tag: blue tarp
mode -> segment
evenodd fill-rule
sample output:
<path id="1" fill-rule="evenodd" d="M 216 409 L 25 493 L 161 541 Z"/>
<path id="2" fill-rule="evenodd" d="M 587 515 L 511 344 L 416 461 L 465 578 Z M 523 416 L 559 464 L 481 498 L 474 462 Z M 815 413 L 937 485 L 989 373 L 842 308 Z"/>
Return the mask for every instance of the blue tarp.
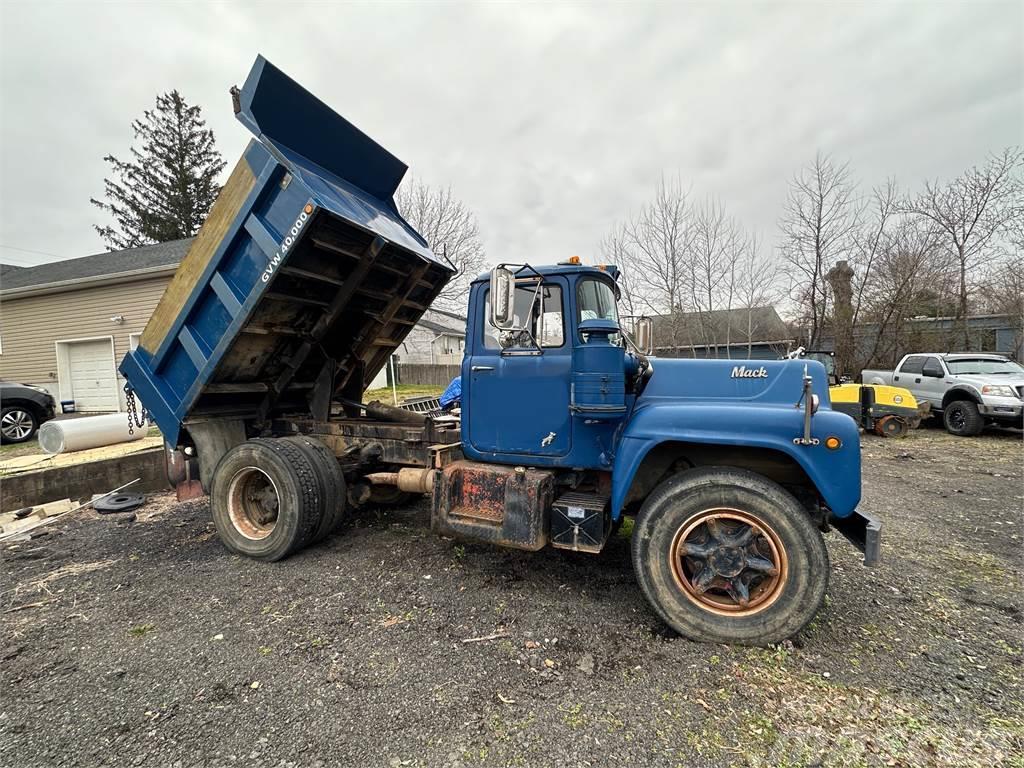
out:
<path id="1" fill-rule="evenodd" d="M 442 394 L 439 399 L 440 404 L 443 409 L 447 410 L 453 405 L 461 402 L 461 375 L 453 379 Z"/>

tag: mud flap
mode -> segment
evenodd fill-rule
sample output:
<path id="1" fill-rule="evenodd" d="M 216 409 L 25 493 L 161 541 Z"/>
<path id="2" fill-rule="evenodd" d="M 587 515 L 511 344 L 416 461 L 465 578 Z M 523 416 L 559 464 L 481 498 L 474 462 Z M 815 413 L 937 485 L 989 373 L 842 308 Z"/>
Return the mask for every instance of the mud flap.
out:
<path id="1" fill-rule="evenodd" d="M 855 510 L 852 514 L 841 519 L 830 515 L 829 522 L 835 528 L 860 551 L 864 554 L 864 565 L 869 567 L 877 564 L 880 559 L 880 544 L 881 522 L 876 518 L 859 510 Z"/>

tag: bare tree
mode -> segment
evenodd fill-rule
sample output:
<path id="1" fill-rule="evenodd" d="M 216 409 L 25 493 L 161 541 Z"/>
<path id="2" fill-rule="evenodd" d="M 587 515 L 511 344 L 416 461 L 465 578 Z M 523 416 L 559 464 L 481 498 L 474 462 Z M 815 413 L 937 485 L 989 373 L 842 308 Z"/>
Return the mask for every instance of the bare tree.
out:
<path id="1" fill-rule="evenodd" d="M 857 234 L 852 261 L 855 269 L 855 293 L 852 322 L 854 326 L 859 322 L 865 289 L 871 282 L 880 251 L 887 243 L 887 228 L 898 210 L 899 189 L 894 179 L 888 179 L 884 186 L 874 188 L 871 198 L 865 211 L 865 223 L 862 230 Z"/>
<path id="2" fill-rule="evenodd" d="M 699 341 L 709 351 L 713 349 L 715 358 L 720 356 L 720 346 L 724 345 L 727 358 L 731 336 L 731 312 L 736 291 L 737 265 L 743 255 L 744 236 L 740 227 L 734 218 L 728 215 L 722 203 L 710 197 L 695 210 L 692 223 L 692 234 L 687 262 L 689 271 L 690 304 L 696 315 Z M 723 316 L 711 314 L 717 310 L 724 310 L 725 322 L 715 322 Z"/>
<path id="3" fill-rule="evenodd" d="M 860 317 L 874 326 L 874 337 L 860 362 L 861 367 L 870 367 L 877 364 L 895 364 L 902 349 L 902 338 L 907 320 L 921 314 L 932 314 L 927 310 L 936 310 L 950 287 L 951 265 L 946 253 L 939 245 L 942 235 L 928 220 L 909 218 L 896 223 L 884 233 L 877 244 L 874 266 L 863 290 Z"/>
<path id="4" fill-rule="evenodd" d="M 636 282 L 638 278 L 632 267 L 632 255 L 627 245 L 627 236 L 623 225 L 617 225 L 611 232 L 603 238 L 599 246 L 602 263 L 619 266 L 620 274 L 618 282 L 621 294 L 620 302 L 621 314 L 635 316 L 643 313 L 645 308 L 642 304 L 637 292 Z"/>
<path id="5" fill-rule="evenodd" d="M 1019 149 L 1010 148 L 997 155 L 992 155 L 984 167 L 974 167 L 947 184 L 927 182 L 924 189 L 917 197 L 904 202 L 903 209 L 908 213 L 928 219 L 944 234 L 946 245 L 955 259 L 958 272 L 958 299 L 956 314 L 961 330 L 961 340 L 967 349 L 970 343 L 967 320 L 970 280 L 975 271 L 994 256 L 993 240 L 1013 218 L 1016 181 L 1013 174 L 1023 158 Z"/>
<path id="6" fill-rule="evenodd" d="M 690 271 L 687 264 L 688 248 L 692 234 L 690 226 L 692 217 L 689 202 L 689 192 L 683 189 L 678 177 L 675 181 L 661 180 L 653 200 L 642 208 L 637 216 L 623 225 L 617 236 L 624 270 L 631 272 L 629 278 L 633 297 L 638 307 L 644 307 L 653 314 L 665 313 L 669 318 L 668 329 L 670 338 L 665 342 L 674 347 L 679 346 L 681 330 L 676 313 L 684 309 L 689 296 Z"/>
<path id="7" fill-rule="evenodd" d="M 456 274 L 434 302 L 436 307 L 461 314 L 466 312 L 466 298 L 469 282 L 484 269 L 485 255 L 475 214 L 454 196 L 450 187 L 433 187 L 412 176 L 396 193 L 395 200 L 402 215 L 425 239 L 439 257 L 444 256 L 456 270 Z"/>
<path id="8" fill-rule="evenodd" d="M 988 313 L 1009 315 L 1014 324 L 1013 348 L 1020 351 L 1024 345 L 1024 197 L 1022 187 L 1016 186 L 1014 206 L 1015 212 L 1006 228 L 1001 249 L 1001 258 L 992 268 L 983 283 L 984 308 Z"/>
<path id="9" fill-rule="evenodd" d="M 800 307 L 802 320 L 809 327 L 808 344 L 813 347 L 819 342 L 828 313 L 829 291 L 826 275 L 836 262 L 847 257 L 855 249 L 861 209 L 847 164 L 838 165 L 827 155 L 819 153 L 812 164 L 798 172 L 792 180 L 780 225 L 782 236 L 781 251 L 792 286 L 792 297 Z"/>
<path id="10" fill-rule="evenodd" d="M 742 310 L 739 322 L 739 341 L 746 344 L 746 357 L 751 357 L 753 344 L 758 331 L 755 321 L 755 310 L 767 306 L 772 306 L 782 299 L 782 292 L 779 285 L 779 263 L 771 254 L 764 251 L 759 238 L 755 234 L 743 239 L 739 259 L 736 266 L 735 294 L 737 307 Z M 783 341 L 780 339 L 768 339 L 767 341 Z"/>

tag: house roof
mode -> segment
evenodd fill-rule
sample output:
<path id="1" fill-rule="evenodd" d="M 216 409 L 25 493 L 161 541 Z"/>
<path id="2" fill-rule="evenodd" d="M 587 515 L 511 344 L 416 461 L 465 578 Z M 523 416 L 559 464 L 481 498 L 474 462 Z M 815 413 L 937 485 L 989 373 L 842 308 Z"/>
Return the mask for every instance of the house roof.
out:
<path id="1" fill-rule="evenodd" d="M 431 308 L 426 311 L 417 324 L 436 333 L 464 337 L 466 332 L 466 319 L 456 314 L 442 310 Z"/>
<path id="2" fill-rule="evenodd" d="M 776 342 L 789 339 L 794 335 L 772 306 L 701 312 L 679 312 L 652 318 L 656 348 L 667 349 L 697 346 L 723 346 L 727 344 L 766 342 Z"/>
<path id="3" fill-rule="evenodd" d="M 14 265 L 0 263 L 0 287 L 2 287 L 2 282 L 15 273 L 24 269 L 25 267 Z"/>
<path id="4" fill-rule="evenodd" d="M 5 265 L 0 275 L 2 282 L 0 289 L 4 292 L 22 289 L 39 288 L 65 283 L 77 284 L 81 282 L 100 279 L 134 272 L 176 267 L 188 251 L 193 238 L 187 238 L 147 246 L 46 263 L 34 267 L 16 268 Z"/>

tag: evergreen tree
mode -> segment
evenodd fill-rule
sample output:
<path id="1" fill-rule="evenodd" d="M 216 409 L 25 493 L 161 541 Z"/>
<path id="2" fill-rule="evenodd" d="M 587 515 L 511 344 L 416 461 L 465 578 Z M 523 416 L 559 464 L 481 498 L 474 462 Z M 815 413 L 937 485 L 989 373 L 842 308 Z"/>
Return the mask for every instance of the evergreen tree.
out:
<path id="1" fill-rule="evenodd" d="M 132 160 L 123 161 L 109 154 L 103 159 L 112 166 L 116 179 L 105 178 L 105 201 L 91 199 L 92 203 L 113 217 L 113 225 L 93 225 L 111 251 L 194 236 L 201 226 L 219 192 L 217 177 L 226 165 L 216 148 L 213 132 L 205 127 L 200 107 L 187 104 L 176 89 L 169 93 L 157 96 L 155 109 L 145 111 L 142 119 L 133 121 L 132 128 L 141 148 L 131 147 Z"/>

